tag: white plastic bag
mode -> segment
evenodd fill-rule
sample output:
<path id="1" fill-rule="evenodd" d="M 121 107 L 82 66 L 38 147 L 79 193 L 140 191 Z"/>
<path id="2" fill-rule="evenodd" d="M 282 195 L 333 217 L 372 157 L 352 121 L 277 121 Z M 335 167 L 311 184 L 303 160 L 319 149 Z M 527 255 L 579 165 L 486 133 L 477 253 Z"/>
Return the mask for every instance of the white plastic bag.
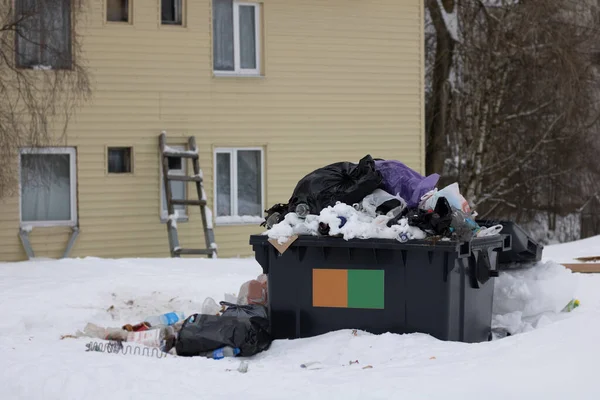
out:
<path id="1" fill-rule="evenodd" d="M 221 310 L 221 306 L 219 306 L 213 298 L 209 297 L 207 297 L 203 303 L 201 310 L 201 314 L 212 315 L 218 315 Z"/>
<path id="2" fill-rule="evenodd" d="M 420 208 L 424 210 L 432 210 L 436 207 L 437 202 L 440 197 L 445 197 L 453 208 L 460 210 L 469 215 L 471 214 L 471 209 L 466 199 L 461 195 L 458 183 L 456 182 L 440 190 L 433 190 L 422 197 L 421 201 Z"/>
<path id="3" fill-rule="evenodd" d="M 376 189 L 374 192 L 364 198 L 362 203 L 362 207 L 363 211 L 374 217 L 378 215 L 377 209 L 383 204 L 391 200 L 397 201 L 398 205 L 385 214 L 390 217 L 393 217 L 400 214 L 403 209 L 406 208 L 406 201 L 399 196 L 395 196 L 381 189 Z"/>

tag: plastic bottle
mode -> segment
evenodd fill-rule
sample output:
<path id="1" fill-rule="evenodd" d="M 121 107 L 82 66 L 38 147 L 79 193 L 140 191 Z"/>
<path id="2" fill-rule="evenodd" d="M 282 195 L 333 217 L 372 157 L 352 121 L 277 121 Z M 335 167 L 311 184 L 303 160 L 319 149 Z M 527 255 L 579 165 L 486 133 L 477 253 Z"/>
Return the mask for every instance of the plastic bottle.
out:
<path id="1" fill-rule="evenodd" d="M 310 213 L 310 209 L 307 203 L 300 203 L 296 206 L 295 211 L 299 218 L 305 218 Z"/>
<path id="2" fill-rule="evenodd" d="M 183 312 L 171 312 L 160 315 L 156 316 L 150 316 L 143 321 L 149 323 L 152 327 L 156 327 L 161 325 L 168 326 L 175 324 L 177 322 L 185 319 L 185 316 Z"/>
<path id="3" fill-rule="evenodd" d="M 199 355 L 217 360 L 222 359 L 226 357 L 233 357 L 237 356 L 240 352 L 240 348 L 233 348 L 231 346 L 227 346 L 208 352 L 206 352 Z"/>

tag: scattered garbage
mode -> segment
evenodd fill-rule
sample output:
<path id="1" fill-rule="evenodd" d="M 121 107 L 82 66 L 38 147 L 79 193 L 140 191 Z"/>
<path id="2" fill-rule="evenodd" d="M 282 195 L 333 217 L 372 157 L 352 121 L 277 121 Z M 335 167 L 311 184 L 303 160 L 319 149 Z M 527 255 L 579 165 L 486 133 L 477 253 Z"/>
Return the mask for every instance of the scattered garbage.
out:
<path id="1" fill-rule="evenodd" d="M 238 367 L 237 371 L 241 373 L 245 373 L 248 371 L 249 363 L 246 361 L 242 361 Z"/>
<path id="2" fill-rule="evenodd" d="M 563 308 L 562 312 L 570 312 L 572 311 L 580 305 L 580 301 L 577 299 L 573 299 Z"/>
<path id="3" fill-rule="evenodd" d="M 146 318 L 144 322 L 149 323 L 151 327 L 164 325 L 167 326 L 172 325 L 179 321 L 186 319 L 184 313 L 180 312 L 172 312 L 156 316 L 151 316 Z"/>
<path id="4" fill-rule="evenodd" d="M 244 357 L 251 356 L 267 349 L 270 345 L 272 340 L 270 335 L 269 324 L 266 307 L 258 305 L 248 305 L 235 308 L 228 315 L 227 310 L 221 316 L 194 314 L 187 318 L 178 335 L 176 346 L 176 354 L 182 356 L 193 356 L 204 355 L 208 352 L 227 346 L 240 349 L 239 355 Z M 252 315 L 245 310 L 252 310 Z"/>
<path id="5" fill-rule="evenodd" d="M 60 339 L 88 337 L 108 341 L 108 343 L 89 342 L 87 346 L 88 351 L 128 354 L 124 349 L 123 342 L 131 343 L 132 354 L 143 352 L 150 354 L 155 352 L 177 356 L 198 356 L 218 360 L 228 357 L 247 357 L 267 349 L 272 342 L 267 309 L 267 276 L 262 274 L 255 279 L 244 283 L 241 288 L 239 296 L 229 293 L 223 297 L 234 302 L 222 301 L 218 304 L 212 297 L 207 297 L 202 305 L 201 313 L 195 313 L 186 318 L 183 312 L 172 312 L 148 317 L 142 322 L 134 324 L 126 324 L 120 327 L 102 327 L 89 322 L 82 331 L 77 331 L 75 335 L 62 335 Z M 247 372 L 248 367 L 247 363 L 242 363 L 238 370 L 243 373 Z M 237 304 L 238 299 L 243 304 Z"/>
<path id="6" fill-rule="evenodd" d="M 456 182 L 438 190 L 436 186 L 440 177 L 437 173 L 425 177 L 399 161 L 374 159 L 368 154 L 357 163 L 339 162 L 318 169 L 307 175 L 298 182 L 287 204 L 277 203 L 266 211 L 266 218 L 262 225 L 267 227 L 266 235 L 281 245 L 289 241 L 292 237 L 301 235 L 342 237 L 346 240 L 378 238 L 383 239 L 395 239 L 401 242 L 424 239 L 429 237 L 448 240 L 469 241 L 474 238 L 496 235 L 503 229 L 503 225 L 479 226 L 475 220 L 476 214 L 462 195 Z"/>
<path id="7" fill-rule="evenodd" d="M 245 282 L 241 287 L 239 293 L 237 300 L 237 304 L 242 305 L 252 304 L 259 305 L 266 305 L 268 300 L 267 276 L 265 274 L 261 274 L 256 279 Z"/>

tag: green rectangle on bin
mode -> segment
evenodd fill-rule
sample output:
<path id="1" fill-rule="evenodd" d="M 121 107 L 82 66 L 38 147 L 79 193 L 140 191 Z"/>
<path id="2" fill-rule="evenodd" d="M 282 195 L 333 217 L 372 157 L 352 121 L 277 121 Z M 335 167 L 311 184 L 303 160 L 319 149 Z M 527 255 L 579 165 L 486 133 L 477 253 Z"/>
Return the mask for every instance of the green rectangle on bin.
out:
<path id="1" fill-rule="evenodd" d="M 384 309 L 384 270 L 358 270 L 350 269 L 348 272 L 348 308 Z"/>

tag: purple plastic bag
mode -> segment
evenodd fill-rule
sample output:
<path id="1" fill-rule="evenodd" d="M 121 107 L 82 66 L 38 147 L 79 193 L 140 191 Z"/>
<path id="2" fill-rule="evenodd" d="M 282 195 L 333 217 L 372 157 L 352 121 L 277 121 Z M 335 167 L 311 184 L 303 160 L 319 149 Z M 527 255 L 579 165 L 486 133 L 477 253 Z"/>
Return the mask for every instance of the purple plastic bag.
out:
<path id="1" fill-rule="evenodd" d="M 394 160 L 375 160 L 375 168 L 382 174 L 383 178 L 382 187 L 389 193 L 393 195 L 397 194 L 405 200 L 409 208 L 413 208 L 418 206 L 421 197 L 428 192 L 434 189 L 440 177 L 440 174 L 434 174 L 424 177 L 401 162 Z"/>

